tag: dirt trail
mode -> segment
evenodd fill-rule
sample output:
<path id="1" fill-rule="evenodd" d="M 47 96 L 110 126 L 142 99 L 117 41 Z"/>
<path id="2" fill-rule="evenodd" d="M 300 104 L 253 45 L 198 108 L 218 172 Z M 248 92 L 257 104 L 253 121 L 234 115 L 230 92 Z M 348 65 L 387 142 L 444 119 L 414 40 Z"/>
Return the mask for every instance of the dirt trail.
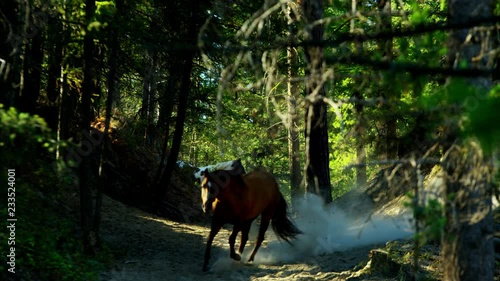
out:
<path id="1" fill-rule="evenodd" d="M 299 258 L 294 261 L 280 262 L 264 259 L 270 253 L 271 244 L 277 243 L 270 227 L 263 246 L 256 256 L 256 263 L 249 265 L 243 262 L 232 261 L 228 256 L 228 238 L 230 233 L 229 226 L 221 231 L 216 237 L 213 247 L 211 260 L 212 270 L 206 273 L 201 272 L 206 238 L 209 232 L 208 226 L 174 222 L 151 215 L 113 200 L 104 195 L 103 204 L 102 237 L 115 249 L 123 250 L 122 257 L 117 260 L 112 269 L 101 273 L 100 281 L 159 280 L 294 280 L 346 280 L 359 268 L 359 264 L 368 260 L 368 253 L 374 246 L 367 246 L 343 252 L 333 252 L 329 254 Z M 251 233 L 249 242 L 245 251 L 247 255 L 253 247 L 252 243 L 255 233 Z M 354 278 L 351 280 L 392 280 L 374 277 L 372 278 Z"/>

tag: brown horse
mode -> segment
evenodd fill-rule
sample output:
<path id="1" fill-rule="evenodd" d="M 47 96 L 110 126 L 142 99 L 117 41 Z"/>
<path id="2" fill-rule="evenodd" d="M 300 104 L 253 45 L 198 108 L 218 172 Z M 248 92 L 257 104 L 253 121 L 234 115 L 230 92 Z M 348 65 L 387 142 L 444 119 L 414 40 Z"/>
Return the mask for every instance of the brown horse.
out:
<path id="1" fill-rule="evenodd" d="M 211 171 L 207 169 L 201 172 L 202 178 L 201 185 L 202 207 L 204 212 L 208 213 L 213 210 L 211 229 L 207 243 L 203 267 L 203 271 L 207 271 L 211 252 L 211 246 L 214 238 L 224 224 L 229 223 L 235 225 L 229 238 L 230 250 L 230 258 L 239 261 L 248 239 L 248 235 L 252 222 L 261 214 L 261 221 L 256 243 L 248 262 L 252 262 L 264 239 L 264 235 L 271 220 L 274 231 L 278 237 L 290 243 L 289 239 L 303 233 L 293 224 L 288 215 L 286 202 L 279 190 L 277 181 L 270 173 L 260 170 L 251 172 L 247 174 L 236 174 L 230 170 L 221 170 Z M 237 236 L 241 230 L 241 240 L 238 253 L 235 252 L 234 244 Z"/>

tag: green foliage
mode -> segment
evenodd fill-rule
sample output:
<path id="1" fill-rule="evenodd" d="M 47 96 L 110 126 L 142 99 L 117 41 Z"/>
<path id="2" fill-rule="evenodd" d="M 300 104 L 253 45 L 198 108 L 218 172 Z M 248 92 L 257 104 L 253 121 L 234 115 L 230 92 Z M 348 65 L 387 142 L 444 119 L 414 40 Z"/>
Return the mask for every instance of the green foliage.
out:
<path id="1" fill-rule="evenodd" d="M 409 17 L 409 21 L 414 25 L 416 25 L 429 22 L 428 21 L 429 15 L 430 14 L 429 7 L 426 6 L 419 3 L 421 1 L 414 0 L 408 1 L 410 2 L 410 6 L 412 10 L 412 12 Z"/>
<path id="2" fill-rule="evenodd" d="M 99 259 L 90 258 L 84 255 L 81 248 L 81 244 L 74 219 L 68 214 L 68 210 L 60 200 L 58 193 L 47 193 L 47 190 L 53 189 L 58 180 L 54 178 L 54 172 L 47 168 L 39 167 L 30 177 L 26 176 L 27 171 L 22 169 L 16 169 L 17 176 L 16 181 L 16 209 L 17 213 L 15 248 L 17 273 L 27 276 L 27 280 L 80 280 L 84 281 L 91 280 L 97 280 L 98 271 L 104 268 L 105 259 L 109 259 L 109 254 L 101 254 Z M 8 252 L 9 246 L 5 243 L 1 243 L 0 250 L 4 253 Z M 1 241 L 7 241 L 8 232 L 2 231 L 0 237 Z M 3 183 L 7 181 L 2 171 L 0 179 Z M 8 210 L 3 206 L 0 211 L 5 214 Z M 0 269 L 5 272 L 5 263 L 1 264 Z"/>
<path id="3" fill-rule="evenodd" d="M 58 166 L 57 162 L 49 155 L 54 152 L 55 144 L 50 131 L 41 117 L 18 112 L 15 108 L 4 109 L 0 104 L 0 155 L 2 155 L 0 178 L 0 182 L 7 183 L 7 169 L 15 169 L 15 214 L 17 219 L 15 235 L 15 245 L 0 243 L 0 253 L 10 253 L 10 247 L 14 246 L 16 255 L 16 273 L 25 276 L 26 280 L 96 280 L 98 271 L 103 268 L 104 260 L 109 259 L 109 255 L 104 253 L 99 259 L 89 258 L 83 255 L 82 249 L 75 217 L 77 214 L 75 202 L 77 190 L 69 190 L 64 188 L 53 169 Z M 0 240 L 8 242 L 8 232 L 3 230 L 0 234 Z M 7 206 L 2 203 L 0 210 L 1 214 L 7 214 Z M 6 263 L 1 263 L 0 270 L 6 272 Z"/>
<path id="4" fill-rule="evenodd" d="M 476 87 L 470 81 L 462 79 L 453 79 L 446 87 L 437 89 L 433 94 L 423 96 L 420 100 L 421 107 L 427 110 L 433 110 L 439 106 L 447 108 L 459 107 L 461 111 L 460 118 L 460 133 L 463 138 L 473 137 L 478 139 L 483 149 L 488 153 L 499 147 L 500 141 L 500 128 L 491 124 L 496 124 L 500 121 L 500 117 L 497 113 L 500 103 L 500 88 L 498 85 L 488 92 L 484 89 Z M 449 118 L 444 114 L 442 118 Z"/>
<path id="5" fill-rule="evenodd" d="M 116 11 L 116 6 L 114 2 L 112 1 L 96 1 L 96 15 L 108 16 L 113 15 Z"/>
<path id="6" fill-rule="evenodd" d="M 329 117 L 332 122 L 332 126 L 329 131 L 329 140 L 331 148 L 330 151 L 330 161 L 329 165 L 331 173 L 332 192 L 332 196 L 334 199 L 339 197 L 352 188 L 355 184 L 355 169 L 346 169 L 347 166 L 356 162 L 356 156 L 354 146 L 354 139 L 345 139 L 345 134 L 353 127 L 354 123 L 352 119 L 348 119 L 340 120 L 340 116 L 336 116 L 332 112 Z M 342 116 L 347 116 L 352 109 L 352 106 L 344 106 L 341 110 Z"/>
<path id="7" fill-rule="evenodd" d="M 423 204 L 415 205 L 414 202 L 414 196 L 410 194 L 407 195 L 411 202 L 405 202 L 405 206 L 413 209 L 413 214 L 415 219 L 420 227 L 419 232 L 415 232 L 415 239 L 419 241 L 423 245 L 430 241 L 440 241 L 446 220 L 443 210 L 444 207 L 440 201 L 436 199 L 430 199 Z"/>
<path id="8" fill-rule="evenodd" d="M 472 103 L 465 105 L 466 113 L 469 122 L 464 129 L 464 133 L 469 136 L 473 136 L 477 137 L 483 149 L 488 153 L 490 153 L 500 146 L 500 128 L 494 124 L 500 124 L 500 116 L 497 111 L 500 107 L 500 85 L 497 85 L 490 93 L 485 96 L 481 95 L 478 95 L 477 90 L 473 96 L 469 96 Z"/>
<path id="9" fill-rule="evenodd" d="M 241 158 L 245 166 L 249 168 L 256 167 L 265 167 L 280 177 L 288 168 L 286 131 L 282 126 L 279 119 L 274 116 L 270 116 L 268 112 L 273 111 L 273 105 L 266 102 L 266 96 L 253 92 L 241 92 L 236 95 L 224 93 L 225 97 L 221 114 L 222 131 L 218 132 L 215 118 L 208 116 L 202 117 L 203 126 L 199 128 L 200 135 L 196 138 L 197 148 L 197 155 L 206 156 L 201 159 L 201 165 L 232 159 Z M 183 144 L 189 148 L 189 139 Z"/>
<path id="10" fill-rule="evenodd" d="M 0 155 L 2 155 L 2 163 L 8 164 L 12 167 L 21 166 L 26 159 L 31 159 L 34 155 L 38 155 L 37 150 L 45 147 L 49 152 L 53 152 L 55 148 L 55 143 L 50 137 L 50 131 L 47 127 L 46 122 L 40 117 L 36 115 L 32 116 L 26 113 L 19 112 L 13 107 L 6 109 L 0 103 Z"/>

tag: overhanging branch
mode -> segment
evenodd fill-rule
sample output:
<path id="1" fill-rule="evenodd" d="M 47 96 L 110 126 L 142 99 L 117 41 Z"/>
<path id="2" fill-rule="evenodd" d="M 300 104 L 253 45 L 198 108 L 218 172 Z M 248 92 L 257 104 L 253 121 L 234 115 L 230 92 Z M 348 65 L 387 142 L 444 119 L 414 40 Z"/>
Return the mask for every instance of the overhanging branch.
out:
<path id="1" fill-rule="evenodd" d="M 406 37 L 440 31 L 447 31 L 463 29 L 496 24 L 493 28 L 500 29 L 500 16 L 493 16 L 493 17 L 471 20 L 465 23 L 454 23 L 442 22 L 430 24 L 421 24 L 413 27 L 398 29 L 386 32 L 381 32 L 373 34 L 355 34 L 348 32 L 334 34 L 330 39 L 320 40 L 307 40 L 301 41 L 296 38 L 284 38 L 268 45 L 254 38 L 253 40 L 255 43 L 250 44 L 246 42 L 247 45 L 226 45 L 225 50 L 230 52 L 251 51 L 266 51 L 280 49 L 287 47 L 309 47 L 313 46 L 320 47 L 335 47 L 348 42 L 365 42 L 375 40 L 399 38 Z"/>
<path id="2" fill-rule="evenodd" d="M 436 75 L 440 75 L 462 77 L 474 77 L 487 76 L 493 74 L 494 69 L 457 69 L 446 67 L 438 67 L 424 66 L 420 64 L 408 62 L 391 62 L 378 60 L 374 60 L 367 58 L 358 56 L 346 57 L 325 56 L 325 63 L 332 64 L 338 63 L 343 64 L 356 64 L 371 67 L 380 70 L 388 70 L 394 72 L 405 72 L 417 76 Z"/>

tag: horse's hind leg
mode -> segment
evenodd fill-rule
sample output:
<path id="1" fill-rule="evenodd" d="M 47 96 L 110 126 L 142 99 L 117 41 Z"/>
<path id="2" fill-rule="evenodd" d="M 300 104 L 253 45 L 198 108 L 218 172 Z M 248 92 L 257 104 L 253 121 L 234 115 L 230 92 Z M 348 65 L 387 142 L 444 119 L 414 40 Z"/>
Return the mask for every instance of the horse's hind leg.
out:
<path id="1" fill-rule="evenodd" d="M 251 262 L 253 262 L 255 255 L 262 243 L 264 239 L 265 232 L 266 232 L 270 222 L 270 218 L 269 218 L 262 216 L 258 235 L 256 243 L 252 253 L 248 261 Z"/>
<path id="2" fill-rule="evenodd" d="M 235 252 L 235 248 L 234 248 L 236 237 L 238 233 L 241 229 L 241 225 L 239 224 L 235 224 L 233 228 L 233 230 L 229 238 L 230 250 L 230 257 L 235 260 L 238 261 L 242 260 L 241 259 L 241 256 Z"/>
<path id="3" fill-rule="evenodd" d="M 211 230 L 207 241 L 205 255 L 204 259 L 204 263 L 202 269 L 205 273 L 209 269 L 208 265 L 211 254 L 211 248 L 214 238 L 221 228 L 222 228 L 223 224 L 214 218 L 213 222 L 212 220 Z"/>
<path id="4" fill-rule="evenodd" d="M 241 233 L 242 233 L 241 238 L 239 249 L 238 251 L 241 256 L 242 254 L 244 249 L 247 241 L 248 241 L 248 236 L 253 220 L 254 219 L 246 221 L 242 224 Z"/>

